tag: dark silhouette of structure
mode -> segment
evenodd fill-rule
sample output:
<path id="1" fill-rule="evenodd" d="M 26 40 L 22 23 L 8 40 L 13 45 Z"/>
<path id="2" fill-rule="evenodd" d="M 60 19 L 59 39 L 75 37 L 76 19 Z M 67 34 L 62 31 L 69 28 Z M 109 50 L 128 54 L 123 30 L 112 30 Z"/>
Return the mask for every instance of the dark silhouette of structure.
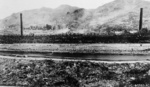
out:
<path id="1" fill-rule="evenodd" d="M 20 24 L 21 32 L 21 36 L 23 36 L 23 22 L 22 17 L 22 13 L 20 13 Z"/>
<path id="2" fill-rule="evenodd" d="M 140 8 L 140 14 L 139 27 L 139 32 L 142 28 L 143 18 L 143 8 Z"/>

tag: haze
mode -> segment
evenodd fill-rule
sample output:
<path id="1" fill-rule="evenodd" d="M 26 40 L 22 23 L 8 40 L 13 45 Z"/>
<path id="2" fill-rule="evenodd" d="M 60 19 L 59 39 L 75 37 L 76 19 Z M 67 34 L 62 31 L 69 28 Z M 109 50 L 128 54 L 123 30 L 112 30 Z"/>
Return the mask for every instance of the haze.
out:
<path id="1" fill-rule="evenodd" d="M 0 0 L 0 19 L 2 19 L 12 14 L 13 13 L 25 10 L 36 9 L 44 7 L 53 8 L 55 8 L 63 4 L 72 5 L 70 6 L 75 6 L 88 9 L 93 9 L 98 7 L 113 0 Z"/>
<path id="2" fill-rule="evenodd" d="M 106 3 L 113 1 L 114 0 L 0 0 L 0 19 L 2 19 L 12 14 L 13 13 L 19 12 L 25 10 L 36 9 L 44 7 L 53 8 L 55 8 L 63 4 L 72 5 L 70 6 L 75 6 L 87 9 L 94 9 Z M 147 0 L 149 1 L 150 1 L 150 0 Z"/>

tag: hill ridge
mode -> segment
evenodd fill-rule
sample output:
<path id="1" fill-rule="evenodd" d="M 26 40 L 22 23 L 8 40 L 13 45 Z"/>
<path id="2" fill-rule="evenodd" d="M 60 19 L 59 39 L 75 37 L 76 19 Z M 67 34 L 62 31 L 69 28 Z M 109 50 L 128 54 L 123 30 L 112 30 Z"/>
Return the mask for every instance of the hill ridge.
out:
<path id="1" fill-rule="evenodd" d="M 138 29 L 139 22 L 139 18 L 140 8 L 142 8 L 144 9 L 143 20 L 143 27 L 148 27 L 146 28 L 150 29 L 150 24 L 149 26 L 150 20 L 150 2 L 143 0 L 114 0 L 114 1 L 107 3 L 95 9 L 90 10 L 73 6 L 66 5 L 62 5 L 54 9 L 44 7 L 39 9 L 30 10 L 24 11 L 22 11 L 23 15 L 23 19 L 24 27 L 27 28 L 31 27 L 32 26 L 38 26 L 43 27 L 47 25 L 47 24 L 51 26 L 56 28 L 52 28 L 56 30 L 68 28 L 70 30 L 69 31 L 73 32 L 82 31 L 83 33 L 92 32 L 102 33 L 107 32 L 107 28 L 109 27 L 116 28 L 120 28 L 130 30 L 134 30 Z M 5 30 L 10 30 L 9 26 L 14 26 L 15 28 L 10 29 L 12 30 L 11 32 L 19 30 L 20 26 L 19 13 L 15 13 L 10 16 L 2 20 L 0 24 L 0 27 L 6 27 Z"/>

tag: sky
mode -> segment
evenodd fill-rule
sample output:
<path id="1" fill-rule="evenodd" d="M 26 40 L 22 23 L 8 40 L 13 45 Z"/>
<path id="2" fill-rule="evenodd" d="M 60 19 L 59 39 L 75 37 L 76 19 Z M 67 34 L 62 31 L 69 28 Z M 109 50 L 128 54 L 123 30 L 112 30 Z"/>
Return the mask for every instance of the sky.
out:
<path id="1" fill-rule="evenodd" d="M 6 17 L 12 15 L 10 14 L 15 13 L 25 10 L 36 9 L 44 7 L 52 8 L 56 8 L 61 5 L 65 4 L 73 6 L 75 6 L 87 9 L 94 9 L 100 6 L 109 2 L 113 1 L 115 0 L 0 0 L 0 19 L 2 19 Z M 150 1 L 150 0 L 146 0 L 149 1 Z"/>
<path id="2" fill-rule="evenodd" d="M 0 19 L 2 19 L 8 16 L 9 16 L 13 13 L 19 12 L 25 10 L 36 9 L 44 7 L 52 8 L 56 8 L 60 6 L 61 5 L 65 4 L 73 6 L 75 6 L 87 9 L 94 9 L 106 3 L 113 1 L 114 0 L 0 0 Z"/>

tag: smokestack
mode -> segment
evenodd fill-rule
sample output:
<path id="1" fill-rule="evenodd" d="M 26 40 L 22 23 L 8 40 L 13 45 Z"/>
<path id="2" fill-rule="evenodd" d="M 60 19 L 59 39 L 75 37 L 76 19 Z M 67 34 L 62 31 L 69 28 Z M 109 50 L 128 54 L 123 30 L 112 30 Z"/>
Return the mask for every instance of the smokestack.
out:
<path id="1" fill-rule="evenodd" d="M 22 17 L 22 13 L 20 13 L 20 24 L 21 32 L 21 36 L 23 36 L 23 24 Z"/>
<path id="2" fill-rule="evenodd" d="M 142 28 L 143 16 L 143 8 L 140 8 L 140 14 L 139 27 L 139 32 Z"/>

